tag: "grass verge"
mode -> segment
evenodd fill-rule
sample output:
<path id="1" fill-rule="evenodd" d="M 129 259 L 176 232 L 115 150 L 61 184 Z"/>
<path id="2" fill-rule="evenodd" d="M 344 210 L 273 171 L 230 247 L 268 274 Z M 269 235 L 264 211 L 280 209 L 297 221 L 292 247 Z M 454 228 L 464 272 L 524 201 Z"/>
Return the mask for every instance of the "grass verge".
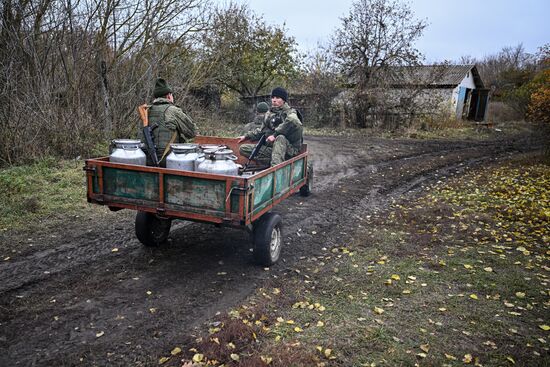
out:
<path id="1" fill-rule="evenodd" d="M 195 346 L 182 354 L 196 365 L 255 366 L 541 366 L 550 364 L 548 349 L 549 336 L 550 206 L 550 166 L 538 160 L 524 160 L 478 170 L 433 187 L 423 196 L 410 202 L 394 204 L 388 211 L 365 219 L 352 242 L 325 249 L 322 254 L 304 260 L 303 264 L 283 278 L 274 279 L 243 305 L 214 322 L 204 337 L 198 339 Z M 181 358 L 168 355 L 159 359 L 162 364 L 182 365 Z"/>
<path id="2" fill-rule="evenodd" d="M 0 170 L 0 207 L 0 231 L 6 231 L 10 229 L 18 229 L 28 224 L 58 213 L 68 214 L 86 208 L 85 179 L 82 161 L 60 161 L 49 158 L 30 165 L 18 166 Z"/>

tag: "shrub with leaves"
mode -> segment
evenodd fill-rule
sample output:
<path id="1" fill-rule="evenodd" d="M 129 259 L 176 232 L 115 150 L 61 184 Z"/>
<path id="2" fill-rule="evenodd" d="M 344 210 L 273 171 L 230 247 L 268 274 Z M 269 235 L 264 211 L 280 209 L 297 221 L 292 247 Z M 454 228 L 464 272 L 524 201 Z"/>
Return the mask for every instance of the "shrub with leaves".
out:
<path id="1" fill-rule="evenodd" d="M 534 90 L 531 95 L 530 102 L 527 113 L 529 120 L 550 123 L 550 68 L 538 74 L 530 84 L 534 84 Z"/>

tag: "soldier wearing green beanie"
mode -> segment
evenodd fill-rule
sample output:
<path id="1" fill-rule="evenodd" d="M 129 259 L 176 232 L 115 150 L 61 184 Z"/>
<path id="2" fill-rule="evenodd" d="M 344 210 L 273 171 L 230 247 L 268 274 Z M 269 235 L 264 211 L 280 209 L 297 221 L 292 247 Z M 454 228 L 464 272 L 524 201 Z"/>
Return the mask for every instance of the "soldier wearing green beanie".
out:
<path id="1" fill-rule="evenodd" d="M 269 110 L 269 105 L 265 102 L 261 102 L 256 105 L 256 114 L 253 121 L 249 122 L 250 123 L 245 124 L 242 130 L 244 134 L 255 130 L 262 127 L 263 124 L 266 118 L 266 115 Z"/>
<path id="2" fill-rule="evenodd" d="M 288 103 L 288 93 L 283 87 L 275 87 L 271 93 L 271 108 L 267 115 L 261 128 L 249 132 L 244 135 L 239 137 L 239 143 L 248 140 L 259 140 L 262 135 L 267 135 L 266 145 L 262 146 L 256 159 L 263 164 L 274 166 L 286 160 L 295 156 L 299 153 L 302 146 L 303 138 L 303 126 L 296 110 L 290 107 Z M 250 156 L 255 144 L 242 144 L 239 149 L 241 154 L 246 157 Z"/>
<path id="3" fill-rule="evenodd" d="M 183 112 L 181 108 L 174 104 L 174 97 L 172 93 L 172 89 L 164 79 L 158 78 L 153 89 L 153 95 L 154 99 L 152 104 L 148 105 L 148 116 L 149 124 L 152 128 L 153 135 L 157 156 L 162 167 L 165 167 L 166 162 L 167 148 L 171 143 L 183 143 L 195 137 L 196 135 L 196 125 L 188 115 Z M 147 164 L 151 166 L 149 155 L 147 154 L 148 161 Z M 146 141 L 141 133 L 141 142 Z"/>

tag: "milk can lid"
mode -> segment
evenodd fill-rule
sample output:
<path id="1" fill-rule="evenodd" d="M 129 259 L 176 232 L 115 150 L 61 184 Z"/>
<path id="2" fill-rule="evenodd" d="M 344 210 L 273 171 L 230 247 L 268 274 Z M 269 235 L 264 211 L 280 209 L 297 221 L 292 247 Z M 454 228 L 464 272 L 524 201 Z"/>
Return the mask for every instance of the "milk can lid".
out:
<path id="1" fill-rule="evenodd" d="M 231 159 L 232 157 L 233 151 L 230 149 L 221 149 L 216 151 L 215 150 L 214 156 L 215 154 L 215 158 L 220 160 L 223 159 Z"/>
<path id="2" fill-rule="evenodd" d="M 132 139 L 114 139 L 113 142 L 118 148 L 126 148 L 133 147 L 137 148 L 140 146 L 141 142 L 140 140 Z"/>
<path id="3" fill-rule="evenodd" d="M 198 146 L 197 144 L 183 143 L 177 143 L 175 144 L 171 144 L 170 146 L 171 148 L 174 152 L 187 153 L 195 152 L 197 150 Z"/>
<path id="4" fill-rule="evenodd" d="M 140 140 L 132 139 L 115 139 L 112 141 L 116 144 L 140 144 L 141 142 Z"/>

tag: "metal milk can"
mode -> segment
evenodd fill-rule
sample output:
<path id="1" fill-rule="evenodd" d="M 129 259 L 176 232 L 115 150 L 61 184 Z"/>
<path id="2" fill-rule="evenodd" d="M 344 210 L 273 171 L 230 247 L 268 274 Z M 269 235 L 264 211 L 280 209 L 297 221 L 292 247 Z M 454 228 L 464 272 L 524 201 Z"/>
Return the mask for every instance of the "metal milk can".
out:
<path id="1" fill-rule="evenodd" d="M 238 175 L 238 167 L 235 162 L 237 158 L 230 149 L 207 149 L 204 151 L 205 155 L 205 159 L 197 166 L 197 171 L 207 173 L 219 174 L 224 175 Z"/>
<path id="2" fill-rule="evenodd" d="M 139 165 L 146 165 L 146 157 L 145 153 L 141 149 L 141 144 L 140 140 L 124 139 L 116 139 L 112 141 L 114 147 L 109 157 L 109 161 L 115 163 L 119 163 Z"/>
<path id="3" fill-rule="evenodd" d="M 199 146 L 196 144 L 171 144 L 171 153 L 167 156 L 166 161 L 166 168 L 191 171 L 195 171 L 195 167 L 197 159 L 204 157 L 204 154 L 199 150 Z"/>

